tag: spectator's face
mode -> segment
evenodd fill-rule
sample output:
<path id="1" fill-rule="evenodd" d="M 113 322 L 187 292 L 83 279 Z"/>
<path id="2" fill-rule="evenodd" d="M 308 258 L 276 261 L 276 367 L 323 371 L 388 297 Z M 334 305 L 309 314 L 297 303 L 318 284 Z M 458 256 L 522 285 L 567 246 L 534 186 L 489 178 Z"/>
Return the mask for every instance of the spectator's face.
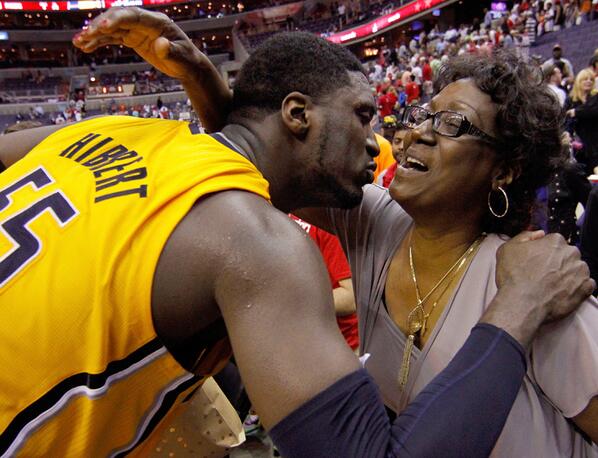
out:
<path id="1" fill-rule="evenodd" d="M 556 48 L 555 50 L 554 48 L 552 54 L 554 59 L 560 59 L 562 56 L 562 50 L 560 48 Z"/>
<path id="2" fill-rule="evenodd" d="M 389 188 L 391 196 L 396 200 L 416 219 L 419 213 L 427 218 L 450 214 L 451 218 L 474 219 L 479 218 L 485 210 L 487 193 L 491 190 L 492 178 L 499 175 L 496 156 L 491 146 L 474 136 L 466 134 L 456 138 L 439 135 L 432 128 L 432 118 L 413 129 L 408 130 L 404 140 L 404 148 L 403 159 Z M 432 112 L 447 110 L 464 114 L 471 123 L 491 136 L 495 136 L 495 123 L 497 108 L 490 96 L 482 92 L 470 79 L 462 79 L 446 86 L 431 102 L 427 108 Z"/>
<path id="3" fill-rule="evenodd" d="M 551 82 L 556 85 L 558 86 L 559 85 L 562 83 L 562 74 L 561 70 L 557 67 L 555 67 L 551 78 Z"/>
<path id="4" fill-rule="evenodd" d="M 594 78 L 593 78 L 589 75 L 588 75 L 581 80 L 581 88 L 584 92 L 588 93 L 593 89 L 594 85 Z"/>
<path id="5" fill-rule="evenodd" d="M 392 141 L 392 150 L 393 156 L 399 164 L 403 160 L 404 150 L 404 140 L 408 130 L 402 128 L 398 128 L 395 132 Z"/>

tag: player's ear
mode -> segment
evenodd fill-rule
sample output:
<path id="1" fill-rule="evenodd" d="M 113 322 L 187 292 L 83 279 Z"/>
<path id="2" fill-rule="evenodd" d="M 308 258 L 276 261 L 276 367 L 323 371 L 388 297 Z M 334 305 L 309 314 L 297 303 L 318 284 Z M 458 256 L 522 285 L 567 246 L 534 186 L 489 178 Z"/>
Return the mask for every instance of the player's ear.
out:
<path id="1" fill-rule="evenodd" d="M 281 110 L 282 121 L 293 134 L 301 137 L 305 136 L 312 122 L 310 110 L 313 105 L 313 103 L 310 97 L 299 92 L 290 92 L 285 98 L 282 103 Z"/>

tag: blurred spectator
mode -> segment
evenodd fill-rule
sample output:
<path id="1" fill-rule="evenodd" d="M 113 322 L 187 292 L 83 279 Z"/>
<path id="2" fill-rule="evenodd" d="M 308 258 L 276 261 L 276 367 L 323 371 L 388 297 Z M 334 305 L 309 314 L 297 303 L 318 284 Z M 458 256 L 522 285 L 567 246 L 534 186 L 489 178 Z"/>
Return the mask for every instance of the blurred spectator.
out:
<path id="1" fill-rule="evenodd" d="M 598 233 L 598 187 L 594 187 L 589 196 L 585 209 L 585 213 L 584 220 L 581 231 L 581 236 L 580 249 L 582 258 L 587 264 L 590 270 L 590 274 L 593 279 L 598 279 L 598 237 L 596 236 Z M 597 295 L 598 289 L 596 289 L 593 295 Z"/>
<path id="2" fill-rule="evenodd" d="M 548 88 L 552 91 L 561 107 L 564 108 L 566 100 L 566 95 L 565 91 L 561 88 L 562 80 L 562 74 L 559 68 L 555 65 L 549 65 L 544 71 L 544 78 Z"/>
<path id="3" fill-rule="evenodd" d="M 377 183 L 386 188 L 388 188 L 394 178 L 397 169 L 403 157 L 404 151 L 404 140 L 407 130 L 402 128 L 401 128 L 400 123 L 394 133 L 392 144 L 392 150 L 395 162 L 382 173 L 378 176 Z"/>
<path id="4" fill-rule="evenodd" d="M 551 32 L 554 30 L 555 18 L 555 10 L 551 1 L 549 0 L 545 2 L 544 25 L 544 33 Z"/>
<path id="5" fill-rule="evenodd" d="M 398 105 L 399 111 L 406 106 L 407 102 L 407 95 L 406 95 L 404 87 L 399 83 L 397 87 L 397 92 L 398 90 L 397 97 L 398 99 L 397 103 Z"/>
<path id="6" fill-rule="evenodd" d="M 398 99 L 393 87 L 390 85 L 383 89 L 383 93 L 378 99 L 379 116 L 382 118 L 392 115 L 393 111 Z"/>
<path id="7" fill-rule="evenodd" d="M 561 0 L 555 0 L 554 11 L 554 31 L 557 31 L 564 27 L 565 21 L 565 16 L 563 7 L 561 3 Z"/>
<path id="8" fill-rule="evenodd" d="M 551 65 L 556 65 L 561 71 L 564 83 L 566 86 L 572 83 L 574 78 L 574 72 L 573 67 L 570 61 L 563 56 L 561 45 L 557 43 L 553 47 L 552 53 L 552 57 L 545 61 L 543 65 L 542 64 L 543 69 Z"/>
<path id="9" fill-rule="evenodd" d="M 492 15 L 491 10 L 490 12 L 488 8 L 484 8 L 483 10 L 484 16 L 483 23 L 485 27 L 487 30 L 491 28 L 492 22 Z"/>
<path id="10" fill-rule="evenodd" d="M 594 54 L 590 60 L 589 62 L 589 66 L 588 68 L 594 73 L 595 81 L 594 92 L 598 91 L 598 54 Z"/>
<path id="11" fill-rule="evenodd" d="M 567 115 L 572 121 L 569 125 L 569 130 L 578 136 L 582 143 L 582 148 L 577 154 L 577 160 L 585 165 L 586 175 L 594 174 L 594 169 L 598 164 L 598 94 L 591 95 L 594 87 L 594 74 L 592 70 L 588 69 L 583 69 L 576 77 L 570 96 L 570 104 L 567 108 Z"/>
<path id="12" fill-rule="evenodd" d="M 538 195 L 540 203 L 539 208 L 546 208 L 540 216 L 537 211 L 534 219 L 536 224 L 548 233 L 560 233 L 570 244 L 575 245 L 579 243 L 580 230 L 577 224 L 576 210 L 579 203 L 585 207 L 592 186 L 582 166 L 573 158 L 571 144 L 571 136 L 566 132 L 562 136 L 564 153 L 568 156 L 562 167 L 553 176 L 549 185 L 539 190 Z"/>
<path id="13" fill-rule="evenodd" d="M 380 174 L 389 167 L 395 162 L 392 152 L 392 146 L 390 140 L 377 133 L 375 135 L 380 151 L 379 155 L 374 158 L 376 165 L 376 169 L 374 173 L 374 183 Z M 393 115 L 386 118 L 384 126 L 383 133 L 392 139 L 392 137 L 396 128 L 396 119 Z"/>
<path id="14" fill-rule="evenodd" d="M 536 36 L 537 22 L 535 16 L 532 11 L 527 11 L 523 17 L 526 17 L 525 24 L 525 32 L 530 47 L 534 44 L 536 40 Z"/>
<path id="15" fill-rule="evenodd" d="M 413 104 L 418 102 L 420 98 L 420 87 L 415 81 L 416 77 L 412 73 L 410 76 L 411 81 L 405 86 L 405 90 L 407 97 L 407 105 Z"/>

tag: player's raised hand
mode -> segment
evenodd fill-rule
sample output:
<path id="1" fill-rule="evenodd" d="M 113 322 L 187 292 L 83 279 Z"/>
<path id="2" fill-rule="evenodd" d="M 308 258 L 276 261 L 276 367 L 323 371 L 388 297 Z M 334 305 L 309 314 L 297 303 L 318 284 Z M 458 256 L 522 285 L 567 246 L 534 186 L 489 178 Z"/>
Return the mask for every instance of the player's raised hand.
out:
<path id="1" fill-rule="evenodd" d="M 201 69 L 207 60 L 206 56 L 196 47 L 185 33 L 165 14 L 145 10 L 135 7 L 116 7 L 108 10 L 97 17 L 85 28 L 73 38 L 73 44 L 84 52 L 89 53 L 102 46 L 111 45 L 123 45 L 133 49 L 146 61 L 162 72 L 174 78 L 184 81 Z"/>

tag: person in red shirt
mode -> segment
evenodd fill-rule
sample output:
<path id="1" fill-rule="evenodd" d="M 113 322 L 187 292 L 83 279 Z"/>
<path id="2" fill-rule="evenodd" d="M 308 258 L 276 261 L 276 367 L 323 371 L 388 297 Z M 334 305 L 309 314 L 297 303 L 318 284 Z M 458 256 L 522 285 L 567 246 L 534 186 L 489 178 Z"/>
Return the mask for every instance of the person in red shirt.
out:
<path id="1" fill-rule="evenodd" d="M 378 99 L 379 117 L 383 118 L 392 114 L 395 105 L 397 101 L 397 97 L 395 93 L 393 88 L 389 86 L 383 90 L 383 93 Z"/>
<path id="2" fill-rule="evenodd" d="M 356 352 L 359 346 L 358 329 L 355 301 L 351 279 L 351 270 L 338 238 L 318 227 L 312 225 L 291 214 L 288 215 L 302 228 L 306 231 L 318 247 L 322 255 L 327 268 L 330 280 L 333 290 L 334 302 L 338 325 L 349 346 Z"/>
<path id="3" fill-rule="evenodd" d="M 388 188 L 393 180 L 398 166 L 404 153 L 404 141 L 407 131 L 401 124 L 398 124 L 393 135 L 392 146 L 392 154 L 396 161 L 382 173 L 378 176 L 377 184 L 379 184 L 385 188 Z"/>
<path id="4" fill-rule="evenodd" d="M 411 104 L 418 101 L 420 97 L 420 90 L 419 86 L 415 81 L 415 74 L 410 76 L 411 81 L 406 85 L 405 90 L 407 97 L 407 104 Z"/>
<path id="5" fill-rule="evenodd" d="M 422 57 L 423 62 L 422 69 L 422 77 L 423 81 L 431 81 L 433 78 L 433 71 L 431 66 L 427 59 L 423 58 Z"/>

